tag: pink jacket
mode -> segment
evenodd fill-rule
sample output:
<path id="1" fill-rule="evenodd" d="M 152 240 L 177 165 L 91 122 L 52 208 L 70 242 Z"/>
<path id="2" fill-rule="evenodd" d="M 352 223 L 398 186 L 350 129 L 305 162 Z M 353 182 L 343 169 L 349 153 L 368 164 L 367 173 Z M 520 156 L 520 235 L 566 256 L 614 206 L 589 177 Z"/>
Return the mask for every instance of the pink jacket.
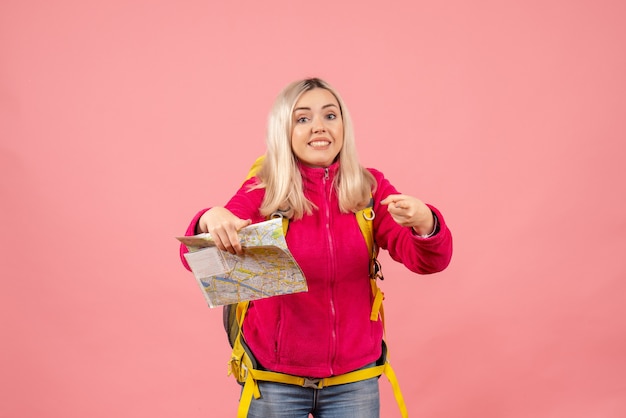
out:
<path id="1" fill-rule="evenodd" d="M 318 208 L 312 215 L 290 222 L 286 240 L 291 252 L 303 271 L 309 287 L 308 292 L 262 299 L 251 303 L 244 325 L 245 339 L 257 360 L 265 369 L 306 377 L 325 377 L 342 374 L 376 361 L 381 355 L 383 331 L 381 322 L 369 320 L 372 300 L 369 278 L 369 257 L 367 248 L 354 214 L 344 214 L 340 212 L 332 184 L 339 165 L 335 164 L 327 169 L 302 167 L 305 194 Z M 449 264 L 452 253 L 452 237 L 440 212 L 430 205 L 438 219 L 439 229 L 437 234 L 429 238 L 422 238 L 414 234 L 411 229 L 397 225 L 381 202 L 387 195 L 399 193 L 379 171 L 370 168 L 378 183 L 374 196 L 374 222 L 375 240 L 380 248 L 388 250 L 391 257 L 416 273 L 427 274 L 441 271 Z M 265 192 L 261 189 L 248 191 L 248 186 L 256 180 L 250 178 L 225 206 L 241 219 L 251 219 L 254 224 L 265 220 L 258 212 Z M 188 236 L 194 234 L 197 221 L 206 209 L 195 216 L 187 231 Z"/>

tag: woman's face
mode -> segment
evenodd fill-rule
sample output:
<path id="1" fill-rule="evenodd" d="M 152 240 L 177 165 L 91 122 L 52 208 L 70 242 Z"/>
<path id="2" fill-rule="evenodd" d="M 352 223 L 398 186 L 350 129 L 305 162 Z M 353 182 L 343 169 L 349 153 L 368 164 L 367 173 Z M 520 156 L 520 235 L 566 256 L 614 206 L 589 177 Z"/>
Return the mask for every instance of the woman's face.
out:
<path id="1" fill-rule="evenodd" d="M 343 146 L 343 122 L 338 101 L 330 91 L 320 88 L 315 88 L 302 94 L 295 106 L 292 117 L 291 147 L 296 157 L 304 164 L 315 167 L 326 167 L 332 164 Z"/>

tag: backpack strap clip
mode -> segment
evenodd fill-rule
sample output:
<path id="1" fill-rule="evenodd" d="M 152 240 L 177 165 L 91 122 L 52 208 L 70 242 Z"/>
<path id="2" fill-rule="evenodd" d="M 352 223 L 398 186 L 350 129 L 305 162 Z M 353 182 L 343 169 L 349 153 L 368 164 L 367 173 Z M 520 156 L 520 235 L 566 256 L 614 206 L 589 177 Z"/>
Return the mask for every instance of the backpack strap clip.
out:
<path id="1" fill-rule="evenodd" d="M 367 221 L 373 221 L 375 217 L 375 213 L 373 209 L 374 205 L 374 200 L 372 196 L 367 206 L 362 210 L 363 216 L 363 218 Z"/>

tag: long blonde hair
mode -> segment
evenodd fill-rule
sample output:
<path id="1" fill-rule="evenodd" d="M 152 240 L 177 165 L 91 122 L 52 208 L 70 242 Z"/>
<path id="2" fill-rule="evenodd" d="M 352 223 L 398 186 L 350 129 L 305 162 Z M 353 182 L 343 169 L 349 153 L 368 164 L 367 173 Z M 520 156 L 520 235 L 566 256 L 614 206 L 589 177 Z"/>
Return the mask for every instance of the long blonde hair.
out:
<path id="1" fill-rule="evenodd" d="M 260 211 L 262 215 L 269 216 L 276 212 L 281 212 L 289 218 L 300 219 L 306 214 L 311 214 L 315 205 L 304 196 L 302 178 L 291 144 L 291 136 L 293 120 L 293 111 L 296 103 L 303 93 L 318 88 L 325 89 L 334 95 L 339 104 L 344 128 L 344 142 L 338 156 L 339 170 L 334 185 L 338 198 L 340 210 L 345 213 L 358 211 L 367 205 L 376 186 L 376 182 L 372 174 L 359 163 L 356 147 L 352 122 L 345 104 L 335 89 L 318 77 L 292 82 L 279 94 L 269 115 L 266 140 L 266 155 L 258 175 L 260 182 L 253 188 L 265 188 L 266 192 Z"/>

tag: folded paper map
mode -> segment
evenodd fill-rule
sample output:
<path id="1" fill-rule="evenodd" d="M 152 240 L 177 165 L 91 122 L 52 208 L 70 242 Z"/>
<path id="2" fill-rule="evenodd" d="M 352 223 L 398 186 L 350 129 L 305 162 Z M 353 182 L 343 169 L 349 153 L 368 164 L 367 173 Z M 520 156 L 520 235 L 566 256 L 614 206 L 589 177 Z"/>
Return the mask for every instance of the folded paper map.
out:
<path id="1" fill-rule="evenodd" d="M 176 238 L 190 250 L 185 257 L 210 307 L 213 307 L 274 296 L 308 291 L 307 284 L 303 274 L 287 247 L 282 227 L 282 220 L 278 218 L 251 225 L 239 231 L 239 237 L 244 251 L 244 255 L 234 255 L 218 249 L 209 233 Z"/>

